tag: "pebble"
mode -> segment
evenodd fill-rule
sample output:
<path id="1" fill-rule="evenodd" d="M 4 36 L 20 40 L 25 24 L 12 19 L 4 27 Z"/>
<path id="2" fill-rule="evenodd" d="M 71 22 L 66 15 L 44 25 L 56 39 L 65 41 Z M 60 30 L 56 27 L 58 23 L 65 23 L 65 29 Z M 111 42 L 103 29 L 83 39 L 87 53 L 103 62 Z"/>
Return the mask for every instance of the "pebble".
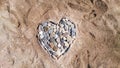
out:
<path id="1" fill-rule="evenodd" d="M 70 34 L 67 32 L 66 32 L 62 34 L 64 35 L 62 36 L 66 37 Z"/>
<path id="2" fill-rule="evenodd" d="M 72 37 L 76 35 L 75 29 L 73 28 L 70 29 L 70 34 Z"/>
<path id="3" fill-rule="evenodd" d="M 49 44 L 52 49 L 53 49 L 54 45 L 52 42 Z"/>
<path id="4" fill-rule="evenodd" d="M 70 35 L 69 37 L 68 35 L 67 40 L 69 44 L 71 44 L 71 40 L 73 40 Z"/>
<path id="5" fill-rule="evenodd" d="M 60 27 L 63 28 L 65 26 L 62 24 L 60 24 Z"/>
<path id="6" fill-rule="evenodd" d="M 60 42 L 60 38 L 57 38 L 56 41 L 59 45 Z"/>
<path id="7" fill-rule="evenodd" d="M 41 39 L 44 38 L 43 32 L 41 31 L 40 30 L 39 35 Z"/>
<path id="8" fill-rule="evenodd" d="M 59 35 L 55 34 L 55 39 L 59 37 L 57 36 Z"/>
<path id="9" fill-rule="evenodd" d="M 69 43 L 65 42 L 65 46 L 68 47 L 69 47 Z"/>
<path id="10" fill-rule="evenodd" d="M 53 48 L 54 51 L 57 51 L 58 49 L 57 45 L 56 47 L 55 45 Z"/>
<path id="11" fill-rule="evenodd" d="M 69 30 L 68 29 L 68 25 L 65 25 L 65 31 Z"/>
<path id="12" fill-rule="evenodd" d="M 54 29 L 54 32 L 56 32 L 56 29 Z"/>
<path id="13" fill-rule="evenodd" d="M 51 23 L 48 23 L 48 26 L 51 26 Z"/>
<path id="14" fill-rule="evenodd" d="M 58 45 L 59 49 L 61 46 L 60 42 Z"/>
<path id="15" fill-rule="evenodd" d="M 66 40 L 66 37 L 63 37 L 63 40 Z"/>

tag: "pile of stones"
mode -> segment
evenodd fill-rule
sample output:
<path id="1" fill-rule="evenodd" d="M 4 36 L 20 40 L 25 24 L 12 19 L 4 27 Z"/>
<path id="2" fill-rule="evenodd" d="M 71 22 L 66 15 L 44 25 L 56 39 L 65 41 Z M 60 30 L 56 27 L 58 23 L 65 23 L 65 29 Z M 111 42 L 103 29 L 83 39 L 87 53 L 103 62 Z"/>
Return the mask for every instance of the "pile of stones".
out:
<path id="1" fill-rule="evenodd" d="M 39 45 L 43 47 L 41 48 L 43 48 L 52 56 L 50 57 L 57 58 L 57 60 L 60 56 L 67 52 L 71 45 L 75 39 L 76 33 L 76 28 L 75 24 L 68 19 L 64 17 L 64 18 L 61 19 L 59 23 L 60 24 L 55 23 L 51 21 L 44 22 L 39 24 L 38 27 L 38 35 L 37 35 L 39 43 L 41 44 Z"/>

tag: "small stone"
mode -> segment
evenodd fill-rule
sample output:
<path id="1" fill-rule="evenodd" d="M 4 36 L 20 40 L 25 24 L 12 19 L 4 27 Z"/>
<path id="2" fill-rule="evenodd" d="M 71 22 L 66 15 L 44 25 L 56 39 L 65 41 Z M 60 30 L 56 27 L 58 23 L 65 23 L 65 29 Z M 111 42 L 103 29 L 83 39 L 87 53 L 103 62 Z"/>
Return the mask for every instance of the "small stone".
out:
<path id="1" fill-rule="evenodd" d="M 61 46 L 60 42 L 58 45 L 59 49 Z"/>
<path id="2" fill-rule="evenodd" d="M 65 29 L 64 31 L 63 29 L 62 33 L 66 33 Z"/>
<path id="3" fill-rule="evenodd" d="M 59 28 L 58 24 L 56 27 L 57 31 Z"/>
<path id="4" fill-rule="evenodd" d="M 62 55 L 61 54 L 60 50 L 61 52 L 61 49 L 58 49 L 56 53 L 57 53 L 58 56 Z"/>
<path id="5" fill-rule="evenodd" d="M 70 34 L 72 37 L 76 35 L 75 30 L 74 28 L 71 28 L 70 31 L 71 34 Z"/>
<path id="6" fill-rule="evenodd" d="M 50 46 L 53 50 L 54 45 L 51 41 Z"/>
<path id="7" fill-rule="evenodd" d="M 58 31 L 54 32 L 59 36 L 60 36 L 60 32 Z"/>
<path id="8" fill-rule="evenodd" d="M 59 37 L 57 36 L 59 35 L 55 34 L 55 39 Z"/>
<path id="9" fill-rule="evenodd" d="M 71 28 L 74 29 L 74 25 L 71 25 Z"/>
<path id="10" fill-rule="evenodd" d="M 64 35 L 62 36 L 66 37 L 70 34 L 67 32 L 66 32 L 62 34 Z"/>
<path id="11" fill-rule="evenodd" d="M 60 39 L 58 38 L 56 39 L 57 43 L 60 43 Z"/>
<path id="12" fill-rule="evenodd" d="M 72 39 L 73 40 L 69 35 L 67 38 L 67 41 L 71 44 Z"/>
<path id="13" fill-rule="evenodd" d="M 65 45 L 64 42 L 63 38 L 61 40 L 60 38 L 60 43 L 63 47 Z"/>
<path id="14" fill-rule="evenodd" d="M 68 25 L 65 25 L 65 31 L 69 30 L 68 29 Z"/>
<path id="15" fill-rule="evenodd" d="M 63 37 L 64 40 L 66 40 L 66 37 Z"/>
<path id="16" fill-rule="evenodd" d="M 44 38 L 43 32 L 41 31 L 39 32 L 41 40 L 43 38 Z"/>
<path id="17" fill-rule="evenodd" d="M 57 46 L 54 46 L 53 49 L 55 51 L 59 50 L 58 49 Z"/>
<path id="18" fill-rule="evenodd" d="M 51 26 L 50 22 L 49 24 L 48 22 L 48 26 Z"/>
<path id="19" fill-rule="evenodd" d="M 66 19 L 61 19 L 64 21 L 66 21 Z"/>
<path id="20" fill-rule="evenodd" d="M 59 26 L 63 28 L 65 26 L 63 24 L 59 24 L 61 25 Z"/>
<path id="21" fill-rule="evenodd" d="M 69 47 L 69 45 L 66 41 L 65 43 L 65 46 L 68 47 Z"/>
<path id="22" fill-rule="evenodd" d="M 57 43 L 54 39 L 53 44 L 54 42 L 54 46 L 57 46 Z"/>
<path id="23" fill-rule="evenodd" d="M 50 34 L 54 31 L 51 29 L 47 32 Z"/>
<path id="24" fill-rule="evenodd" d="M 56 32 L 56 29 L 54 29 L 54 32 Z"/>
<path id="25" fill-rule="evenodd" d="M 49 28 L 46 26 L 44 27 L 43 28 L 45 32 L 48 31 Z"/>

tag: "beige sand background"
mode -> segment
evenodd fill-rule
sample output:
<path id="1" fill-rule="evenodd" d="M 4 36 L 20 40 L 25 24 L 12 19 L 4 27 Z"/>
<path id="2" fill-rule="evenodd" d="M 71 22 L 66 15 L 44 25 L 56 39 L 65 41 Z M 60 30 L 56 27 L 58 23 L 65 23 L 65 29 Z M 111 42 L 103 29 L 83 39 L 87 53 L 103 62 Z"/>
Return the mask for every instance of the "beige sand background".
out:
<path id="1" fill-rule="evenodd" d="M 0 68 L 120 68 L 120 0 L 0 0 Z M 75 42 L 73 43 L 71 47 L 65 55 L 61 56 L 58 60 L 54 60 L 50 57 L 48 53 L 47 53 L 42 49 L 38 43 L 36 36 L 37 34 L 37 28 L 38 24 L 44 21 L 49 20 L 53 21 L 57 23 L 59 22 L 59 21 L 62 17 L 66 17 L 73 21 L 76 24 L 77 28 L 77 34 Z"/>

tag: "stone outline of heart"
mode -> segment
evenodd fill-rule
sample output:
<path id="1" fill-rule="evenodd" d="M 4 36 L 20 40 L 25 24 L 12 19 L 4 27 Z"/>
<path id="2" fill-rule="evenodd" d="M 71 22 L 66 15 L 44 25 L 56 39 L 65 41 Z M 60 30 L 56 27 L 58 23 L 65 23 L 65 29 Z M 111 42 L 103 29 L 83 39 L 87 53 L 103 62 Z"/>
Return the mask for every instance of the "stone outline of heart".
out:
<path id="1" fill-rule="evenodd" d="M 72 43 L 68 45 L 70 46 L 66 49 L 65 50 L 60 56 L 56 57 L 56 56 L 51 54 L 49 50 L 46 48 L 44 48 L 46 47 L 42 45 L 44 44 L 41 44 L 39 36 L 39 34 L 37 35 L 38 37 L 38 41 L 41 46 L 44 50 L 48 52 L 51 57 L 56 58 L 58 59 L 62 54 L 63 56 L 65 52 L 66 53 L 69 49 L 72 44 Z M 71 25 L 74 25 L 75 29 L 76 32 L 76 25 L 68 19 L 64 17 L 62 18 L 61 19 L 59 22 L 59 24 L 55 23 L 51 21 L 46 21 L 49 23 L 51 23 L 55 25 L 59 26 L 59 31 L 60 29 L 60 24 L 62 19 L 63 20 L 64 19 L 69 21 L 69 22 L 73 24 Z M 39 33 L 39 29 L 40 25 L 44 23 L 45 22 L 41 23 L 40 23 L 37 28 L 38 29 L 38 33 Z M 73 43 L 75 39 L 75 36 L 72 41 Z M 75 35 L 76 37 L 76 33 L 75 31 Z M 64 22 L 67 23 L 68 23 L 68 22 Z"/>

